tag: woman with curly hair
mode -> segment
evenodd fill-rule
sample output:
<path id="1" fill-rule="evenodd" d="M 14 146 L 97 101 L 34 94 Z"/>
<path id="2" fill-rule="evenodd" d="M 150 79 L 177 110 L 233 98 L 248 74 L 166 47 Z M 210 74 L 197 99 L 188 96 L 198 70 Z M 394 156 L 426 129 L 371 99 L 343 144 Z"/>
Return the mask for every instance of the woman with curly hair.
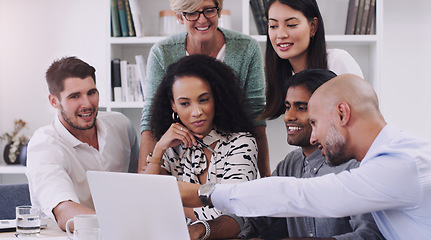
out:
<path id="1" fill-rule="evenodd" d="M 151 131 L 157 140 L 154 150 L 147 159 L 147 166 L 144 173 L 173 175 L 180 181 L 198 184 L 213 183 L 232 183 L 252 180 L 257 177 L 257 145 L 252 133 L 254 126 L 252 121 L 246 110 L 246 104 L 241 89 L 238 85 L 237 77 L 232 69 L 223 63 L 206 55 L 193 55 L 184 57 L 174 64 L 170 65 L 156 92 L 151 108 L 151 116 L 150 121 Z M 186 208 L 186 215 L 193 220 L 207 220 L 215 218 L 222 213 L 214 208 L 204 207 L 194 209 L 194 213 Z"/>

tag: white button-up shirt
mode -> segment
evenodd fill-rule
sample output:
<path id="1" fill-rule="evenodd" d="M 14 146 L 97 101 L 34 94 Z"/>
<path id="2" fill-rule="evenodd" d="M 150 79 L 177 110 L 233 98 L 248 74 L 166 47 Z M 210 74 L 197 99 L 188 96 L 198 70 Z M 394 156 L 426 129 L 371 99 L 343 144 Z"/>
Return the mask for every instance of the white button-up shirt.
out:
<path id="1" fill-rule="evenodd" d="M 27 159 L 27 170 L 26 174 L 28 179 L 32 204 L 40 206 L 44 214 L 54 219 L 52 211 L 59 203 L 70 200 L 81 204 L 87 207 L 94 209 L 91 195 L 85 171 L 91 170 L 102 171 L 125 172 L 129 171 L 136 172 L 139 152 L 139 146 L 135 130 L 128 119 L 120 113 L 114 112 L 99 112 L 96 122 L 99 150 L 77 139 L 64 127 L 57 116 L 53 120 L 52 124 L 38 129 L 29 142 Z"/>

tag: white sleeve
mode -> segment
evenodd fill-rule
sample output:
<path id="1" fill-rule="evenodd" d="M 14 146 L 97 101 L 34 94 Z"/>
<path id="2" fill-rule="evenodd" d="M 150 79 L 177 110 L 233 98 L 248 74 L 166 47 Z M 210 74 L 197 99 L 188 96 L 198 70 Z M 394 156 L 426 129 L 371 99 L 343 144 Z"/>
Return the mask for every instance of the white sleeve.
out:
<path id="1" fill-rule="evenodd" d="M 28 151 L 27 169 L 26 173 L 29 183 L 32 204 L 40 206 L 43 213 L 53 219 L 55 219 L 52 210 L 61 202 L 70 200 L 75 202 L 80 203 L 79 199 L 75 191 L 74 185 L 67 172 L 68 165 L 62 150 L 57 146 L 48 142 L 38 141 L 35 143 L 30 140 Z"/>
<path id="2" fill-rule="evenodd" d="M 346 51 L 341 49 L 329 49 L 327 50 L 328 58 L 327 56 L 328 64 L 328 69 L 332 71 L 338 75 L 349 73 L 357 75 L 361 77 L 362 78 L 364 78 L 363 73 L 360 67 L 353 57 Z"/>
<path id="3" fill-rule="evenodd" d="M 419 192 L 419 181 L 416 176 L 416 167 L 407 163 L 394 164 L 393 158 L 382 158 L 350 171 L 344 171 L 338 174 L 329 174 L 319 177 L 305 179 L 290 177 L 269 177 L 239 184 L 217 184 L 215 190 L 211 196 L 211 200 L 215 207 L 223 212 L 247 217 L 254 216 L 287 217 L 305 216 L 318 217 L 343 217 L 392 208 L 413 207 L 417 204 Z"/>

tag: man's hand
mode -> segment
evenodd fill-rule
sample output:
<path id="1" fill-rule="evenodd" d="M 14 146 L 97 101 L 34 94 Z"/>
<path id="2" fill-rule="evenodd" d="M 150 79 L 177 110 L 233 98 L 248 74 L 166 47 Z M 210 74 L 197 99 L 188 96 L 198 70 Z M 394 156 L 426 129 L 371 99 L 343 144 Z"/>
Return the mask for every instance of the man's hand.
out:
<path id="1" fill-rule="evenodd" d="M 66 222 L 70 219 L 77 215 L 86 214 L 96 214 L 95 210 L 91 209 L 80 204 L 72 201 L 65 201 L 60 203 L 53 209 L 53 213 L 56 219 L 58 225 L 64 232 L 66 229 Z M 73 232 L 73 225 L 71 224 L 69 231 Z"/>

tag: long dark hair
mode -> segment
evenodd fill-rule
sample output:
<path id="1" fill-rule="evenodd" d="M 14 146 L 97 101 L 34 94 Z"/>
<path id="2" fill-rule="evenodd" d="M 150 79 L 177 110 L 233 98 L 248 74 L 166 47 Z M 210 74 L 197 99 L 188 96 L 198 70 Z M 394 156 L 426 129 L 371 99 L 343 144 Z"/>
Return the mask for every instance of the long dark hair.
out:
<path id="1" fill-rule="evenodd" d="M 220 61 L 206 55 L 197 54 L 184 57 L 169 66 L 155 94 L 151 107 L 150 125 L 152 134 L 159 140 L 168 129 L 174 121 L 172 118 L 173 111 L 171 107 L 171 101 L 174 101 L 172 90 L 172 86 L 178 77 L 191 76 L 197 77 L 209 83 L 214 98 L 215 112 L 213 122 L 214 128 L 224 133 L 245 132 L 253 132 L 254 125 L 250 117 L 245 110 L 247 106 L 243 91 L 241 89 L 236 75 L 233 69 Z"/>
<path id="2" fill-rule="evenodd" d="M 284 113 L 284 96 L 286 92 L 286 82 L 292 75 L 292 67 L 288 59 L 283 59 L 278 56 L 271 44 L 268 32 L 267 33 L 267 39 L 265 59 L 266 85 L 266 105 L 263 113 L 260 118 L 265 119 L 275 119 Z M 266 9 L 266 16 L 268 20 L 268 11 L 272 4 L 276 2 L 279 2 L 288 6 L 298 11 L 302 12 L 308 21 L 311 21 L 316 17 L 318 21 L 317 31 L 310 41 L 307 52 L 307 64 L 306 68 L 327 69 L 327 59 L 325 35 L 323 20 L 317 4 L 316 0 L 269 0 Z"/>

